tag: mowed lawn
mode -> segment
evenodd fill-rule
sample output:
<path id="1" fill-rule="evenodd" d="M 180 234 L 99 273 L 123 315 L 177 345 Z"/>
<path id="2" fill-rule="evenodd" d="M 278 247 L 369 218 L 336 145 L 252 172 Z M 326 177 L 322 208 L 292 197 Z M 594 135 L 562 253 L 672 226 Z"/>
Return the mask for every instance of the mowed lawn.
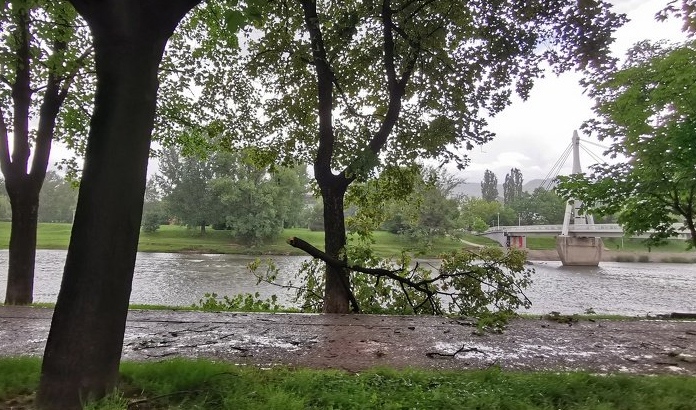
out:
<path id="1" fill-rule="evenodd" d="M 200 229 L 189 229 L 183 226 L 167 225 L 162 227 L 155 233 L 140 232 L 139 250 L 145 252 L 181 252 L 296 255 L 304 255 L 303 251 L 294 248 L 286 242 L 288 238 L 298 237 L 323 250 L 324 233 L 298 228 L 286 229 L 280 237 L 269 243 L 258 246 L 247 246 L 236 242 L 230 237 L 229 232 L 207 228 L 205 234 L 201 234 Z M 71 228 L 71 224 L 55 223 L 40 223 L 37 236 L 37 249 L 67 249 Z M 381 257 L 399 256 L 403 250 L 414 251 L 414 243 L 407 237 L 377 230 L 374 234 L 375 242 L 372 247 Z M 429 249 L 415 255 L 426 257 L 435 257 L 442 253 L 464 248 L 464 244 L 459 240 L 451 238 L 434 238 Z M 9 244 L 11 222 L 0 222 L 0 248 L 7 248 Z M 495 242 L 486 238 L 466 234 L 465 241 L 485 245 L 498 246 Z"/>
<path id="2" fill-rule="evenodd" d="M 390 409 L 575 410 L 684 410 L 696 408 L 696 378 L 686 376 L 594 375 L 583 373 L 513 372 L 503 371 L 494 366 L 487 370 L 463 371 L 435 371 L 376 369 L 358 373 L 350 373 L 334 370 L 291 369 L 282 367 L 259 368 L 251 366 L 239 366 L 231 363 L 176 359 L 156 362 L 125 362 L 121 364 L 121 388 L 101 402 L 88 404 L 84 409 L 103 410 L 129 409 L 272 410 L 317 409 L 385 410 Z M 40 358 L 0 358 L 0 408 L 31 408 L 40 373 Z"/>

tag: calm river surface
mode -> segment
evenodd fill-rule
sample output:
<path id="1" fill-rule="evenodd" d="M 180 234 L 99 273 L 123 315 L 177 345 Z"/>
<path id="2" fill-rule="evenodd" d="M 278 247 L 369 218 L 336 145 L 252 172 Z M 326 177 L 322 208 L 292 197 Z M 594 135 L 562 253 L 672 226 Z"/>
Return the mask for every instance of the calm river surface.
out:
<path id="1" fill-rule="evenodd" d="M 696 312 L 696 264 L 632 263 L 602 262 L 598 268 L 580 267 L 562 267 L 560 262 L 534 262 L 533 285 L 525 292 L 533 303 L 530 313 L 547 313 L 551 311 L 566 313 L 583 313 L 588 307 L 599 313 L 638 315 L 678 312 Z M 256 279 L 246 267 L 256 256 L 205 254 L 138 253 L 131 299 L 131 303 L 188 306 L 199 301 L 206 292 L 227 295 L 259 292 L 263 298 L 276 293 L 283 304 L 290 305 L 291 292 L 266 284 L 256 285 Z M 59 288 L 66 251 L 38 250 L 37 255 L 34 300 L 38 302 L 55 302 Z M 290 280 L 305 257 L 273 256 L 274 261 L 281 273 L 280 281 Z M 4 300 L 7 276 L 8 251 L 3 249 L 0 253 L 0 300 Z"/>

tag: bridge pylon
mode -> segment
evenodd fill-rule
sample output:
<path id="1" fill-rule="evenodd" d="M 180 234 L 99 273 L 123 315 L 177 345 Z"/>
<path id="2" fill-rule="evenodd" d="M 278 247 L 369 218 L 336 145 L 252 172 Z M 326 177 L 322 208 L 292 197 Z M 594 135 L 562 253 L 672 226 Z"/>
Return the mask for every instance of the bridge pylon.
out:
<path id="1" fill-rule="evenodd" d="M 582 205 L 582 201 L 571 198 L 566 202 L 566 206 L 561 234 L 556 237 L 556 248 L 563 265 L 566 266 L 598 266 L 602 256 L 603 243 L 600 237 L 589 237 L 573 236 L 569 235 L 569 228 L 572 219 L 573 225 L 582 225 L 595 224 L 592 215 L 586 213 Z M 579 145 L 580 139 L 577 130 L 573 131 L 572 143 L 573 155 L 572 174 L 578 174 L 582 172 L 580 163 L 579 152 Z"/>

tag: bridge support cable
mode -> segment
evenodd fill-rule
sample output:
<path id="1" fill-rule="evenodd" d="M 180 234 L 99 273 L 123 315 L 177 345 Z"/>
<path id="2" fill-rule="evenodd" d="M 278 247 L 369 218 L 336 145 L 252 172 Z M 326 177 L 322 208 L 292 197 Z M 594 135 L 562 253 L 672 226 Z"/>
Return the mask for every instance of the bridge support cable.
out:
<path id="1" fill-rule="evenodd" d="M 581 141 L 588 144 L 593 145 L 597 147 L 601 148 L 605 150 L 609 150 L 611 148 L 608 146 L 606 146 L 602 144 L 592 141 L 581 138 L 580 137 L 580 141 Z"/>
<path id="2" fill-rule="evenodd" d="M 602 158 L 597 155 L 586 147 L 584 146 L 580 146 L 580 147 L 585 153 L 589 155 L 591 159 L 595 161 L 597 163 L 601 163 L 605 162 Z"/>
<path id="3" fill-rule="evenodd" d="M 569 156 L 572 151 L 572 142 L 565 149 L 561 155 L 554 164 L 551 169 L 544 178 L 540 186 L 546 190 L 550 190 L 554 180 L 567 161 Z"/>

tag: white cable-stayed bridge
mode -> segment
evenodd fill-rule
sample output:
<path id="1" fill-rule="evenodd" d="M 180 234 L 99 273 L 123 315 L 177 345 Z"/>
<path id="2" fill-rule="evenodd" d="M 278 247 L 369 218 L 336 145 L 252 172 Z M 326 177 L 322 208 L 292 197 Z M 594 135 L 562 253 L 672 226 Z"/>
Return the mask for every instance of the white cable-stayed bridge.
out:
<path id="1" fill-rule="evenodd" d="M 617 224 L 596 224 L 592 215 L 585 213 L 580 200 L 569 199 L 566 204 L 563 224 L 559 225 L 498 226 L 489 228 L 483 235 L 495 240 L 503 246 L 525 248 L 527 236 L 555 236 L 557 251 L 561 260 L 564 265 L 597 266 L 601 259 L 603 248 L 602 237 L 624 237 L 623 228 Z M 571 143 L 566 149 L 545 178 L 541 186 L 547 189 L 552 188 L 553 181 L 565 164 L 571 153 L 573 155 L 571 174 L 578 174 L 582 172 L 580 164 L 580 149 L 584 151 L 594 160 L 599 163 L 605 161 L 585 147 L 581 146 L 578 132 L 574 131 Z M 675 224 L 674 229 L 679 232 L 683 230 L 683 224 Z M 682 233 L 680 237 L 689 238 L 688 233 Z M 605 148 L 598 144 L 584 140 L 582 141 Z M 647 232 L 643 237 L 647 237 L 651 232 Z"/>

